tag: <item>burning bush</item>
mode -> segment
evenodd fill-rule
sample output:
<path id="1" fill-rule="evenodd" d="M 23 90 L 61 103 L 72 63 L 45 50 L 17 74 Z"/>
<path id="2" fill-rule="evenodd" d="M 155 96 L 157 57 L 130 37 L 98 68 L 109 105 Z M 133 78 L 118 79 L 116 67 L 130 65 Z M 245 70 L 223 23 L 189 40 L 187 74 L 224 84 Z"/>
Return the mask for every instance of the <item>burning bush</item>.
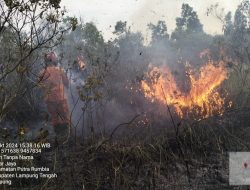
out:
<path id="1" fill-rule="evenodd" d="M 200 118 L 206 118 L 214 114 L 223 114 L 224 110 L 225 102 L 225 98 L 219 93 L 218 88 L 227 77 L 228 73 L 226 68 L 224 62 L 213 62 L 211 61 L 206 64 L 200 68 L 198 75 L 194 69 L 187 69 L 186 74 L 190 83 L 190 89 L 188 93 L 183 93 L 181 89 L 179 88 L 175 79 L 173 75 L 167 66 L 157 67 L 151 67 L 146 75 L 146 79 L 141 82 L 141 87 L 144 94 L 146 98 L 150 100 L 151 102 L 158 101 L 165 104 L 172 105 L 175 109 L 176 113 L 181 117 L 186 117 L 192 113 Z"/>

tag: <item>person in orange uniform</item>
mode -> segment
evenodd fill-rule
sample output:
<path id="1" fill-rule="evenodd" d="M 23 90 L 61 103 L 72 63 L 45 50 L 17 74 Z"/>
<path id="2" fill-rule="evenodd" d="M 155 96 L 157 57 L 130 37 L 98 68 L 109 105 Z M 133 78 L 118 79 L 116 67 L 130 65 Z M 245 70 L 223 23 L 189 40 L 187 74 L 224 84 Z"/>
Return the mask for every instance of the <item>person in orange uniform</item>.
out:
<path id="1" fill-rule="evenodd" d="M 66 135 L 70 123 L 68 105 L 67 98 L 65 95 L 65 87 L 68 88 L 68 86 L 69 82 L 66 74 L 63 69 L 57 66 L 57 58 L 55 53 L 54 52 L 50 52 L 45 55 L 45 60 L 47 64 L 47 67 L 42 70 L 40 74 L 42 78 L 42 84 L 44 95 L 44 100 L 46 104 L 48 113 L 49 113 L 50 117 L 50 121 L 55 130 L 56 134 L 62 134 L 62 136 Z"/>

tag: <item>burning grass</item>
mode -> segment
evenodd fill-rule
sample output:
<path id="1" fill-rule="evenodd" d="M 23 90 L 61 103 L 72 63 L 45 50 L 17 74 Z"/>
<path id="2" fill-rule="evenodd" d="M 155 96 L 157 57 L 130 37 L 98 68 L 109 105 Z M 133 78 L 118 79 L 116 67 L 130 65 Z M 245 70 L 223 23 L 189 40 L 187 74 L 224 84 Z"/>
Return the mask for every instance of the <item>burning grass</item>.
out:
<path id="1" fill-rule="evenodd" d="M 172 105 L 175 109 L 176 113 L 182 118 L 186 118 L 190 113 L 194 114 L 198 118 L 206 118 L 215 114 L 223 115 L 225 108 L 225 102 L 226 96 L 223 97 L 219 92 L 218 89 L 223 82 L 223 81 L 227 79 L 228 73 L 225 67 L 225 63 L 221 61 L 217 63 L 210 61 L 207 64 L 201 67 L 198 74 L 191 68 L 187 69 L 186 73 L 190 83 L 190 89 L 188 93 L 184 93 L 178 86 L 176 81 L 173 75 L 169 69 L 165 66 L 161 67 L 151 67 L 146 75 L 146 79 L 141 82 L 141 87 L 144 94 L 146 98 L 153 102 L 158 101 L 164 104 L 168 105 Z"/>

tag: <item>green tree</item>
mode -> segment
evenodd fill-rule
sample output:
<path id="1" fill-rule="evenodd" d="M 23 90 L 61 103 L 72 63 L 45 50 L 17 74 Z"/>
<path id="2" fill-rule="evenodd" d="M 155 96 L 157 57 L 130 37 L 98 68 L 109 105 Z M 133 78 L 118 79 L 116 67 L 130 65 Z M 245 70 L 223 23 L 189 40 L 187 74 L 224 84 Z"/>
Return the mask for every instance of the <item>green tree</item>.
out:
<path id="1" fill-rule="evenodd" d="M 158 23 L 156 25 L 152 24 L 152 23 L 148 25 L 149 29 L 151 29 L 152 33 L 151 32 L 151 37 L 153 42 L 163 40 L 168 40 L 169 38 L 169 34 L 167 32 L 167 26 L 165 22 L 166 21 L 158 21 Z"/>
<path id="2" fill-rule="evenodd" d="M 179 37 L 185 35 L 183 34 L 196 33 L 203 32 L 203 25 L 201 24 L 197 14 L 196 11 L 194 11 L 192 7 L 187 4 L 182 4 L 182 6 L 181 17 L 176 18 L 176 28 L 174 32 L 172 33 L 172 37 L 173 39 L 177 39 Z"/>
<path id="3" fill-rule="evenodd" d="M 223 27 L 224 35 L 228 35 L 232 34 L 233 30 L 234 30 L 234 26 L 232 20 L 232 16 L 231 12 L 228 12 L 225 17 L 224 19 L 224 23 Z"/>
<path id="4" fill-rule="evenodd" d="M 228 13 L 223 21 L 224 23 L 224 44 L 223 49 L 224 47 L 226 57 L 228 61 L 229 65 L 233 72 L 230 74 L 229 83 L 229 91 L 234 101 L 235 106 L 245 106 L 249 105 L 250 101 L 250 85 L 248 81 L 250 80 L 250 30 L 250 4 L 249 0 L 243 0 L 239 5 L 236 10 L 234 16 L 234 22 L 231 21 L 231 15 L 232 14 Z"/>
<path id="5" fill-rule="evenodd" d="M 235 13 L 234 22 L 235 29 L 238 30 L 242 31 L 249 30 L 250 24 L 250 4 L 249 0 L 244 0 L 238 7 Z"/>
<path id="6" fill-rule="evenodd" d="M 115 31 L 112 33 L 117 34 L 119 34 L 117 35 L 127 32 L 127 22 L 126 21 L 122 22 L 124 21 L 118 21 L 115 26 Z"/>

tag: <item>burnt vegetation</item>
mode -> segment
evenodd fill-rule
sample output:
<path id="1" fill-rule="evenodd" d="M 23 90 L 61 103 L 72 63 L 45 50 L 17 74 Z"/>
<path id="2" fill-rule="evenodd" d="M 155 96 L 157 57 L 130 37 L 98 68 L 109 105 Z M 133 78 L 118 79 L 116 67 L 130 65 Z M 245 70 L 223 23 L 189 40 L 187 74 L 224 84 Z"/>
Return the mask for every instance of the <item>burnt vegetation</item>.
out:
<path id="1" fill-rule="evenodd" d="M 151 41 L 146 43 L 142 34 L 131 30 L 127 22 L 120 21 L 114 26 L 113 39 L 106 42 L 94 23 L 84 23 L 82 20 L 66 16 L 66 11 L 60 7 L 60 0 L 37 0 L 33 1 L 19 0 L 0 0 L 0 137 L 2 142 L 52 142 L 53 148 L 37 157 L 35 163 L 21 163 L 25 165 L 47 165 L 58 174 L 58 178 L 32 181 L 16 180 L 12 188 L 23 189 L 144 189 L 217 189 L 228 188 L 228 151 L 250 151 L 250 12 L 250 1 L 245 0 L 240 3 L 235 13 L 224 13 L 217 4 L 208 8 L 207 14 L 217 17 L 223 24 L 222 34 L 212 35 L 205 33 L 195 10 L 187 4 L 182 5 L 180 17 L 176 18 L 176 29 L 170 34 L 166 22 L 162 20 L 155 24 L 149 23 L 147 28 L 151 33 Z M 58 63 L 68 76 L 69 84 L 66 94 L 69 106 L 69 128 L 66 139 L 61 139 L 50 123 L 50 116 L 44 103 L 42 86 L 44 79 L 41 70 L 46 70 L 48 60 L 44 59 L 45 53 L 56 52 Z M 223 63 L 225 77 L 217 81 L 209 93 L 197 93 L 208 98 L 206 103 L 194 100 L 194 95 L 188 103 L 179 97 L 189 97 L 194 78 L 198 78 L 209 63 L 215 71 Z M 214 76 L 213 70 L 205 72 L 204 80 L 209 77 L 215 79 L 218 75 Z M 168 89 L 168 81 L 178 86 L 174 89 Z M 168 67 L 164 74 L 162 65 Z M 159 83 L 162 78 L 166 82 Z M 219 109 L 214 109 L 219 105 Z"/>

